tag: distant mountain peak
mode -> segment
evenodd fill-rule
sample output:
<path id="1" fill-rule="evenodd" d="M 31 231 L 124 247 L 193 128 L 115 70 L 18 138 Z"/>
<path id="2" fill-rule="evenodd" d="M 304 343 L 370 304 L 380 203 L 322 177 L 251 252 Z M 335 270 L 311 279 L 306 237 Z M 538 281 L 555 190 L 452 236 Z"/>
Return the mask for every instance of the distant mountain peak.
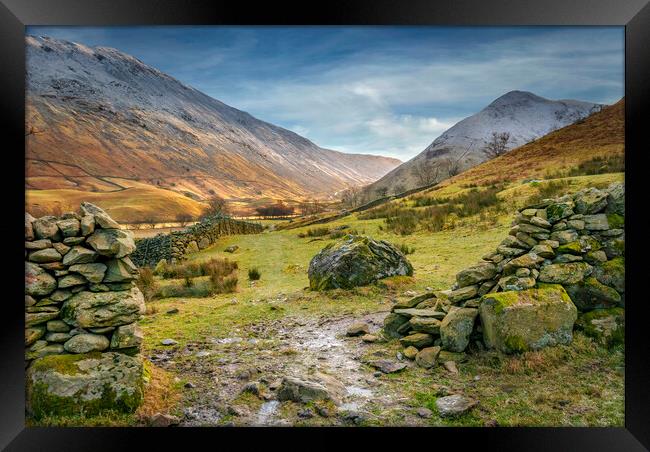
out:
<path id="1" fill-rule="evenodd" d="M 484 161 L 486 157 L 481 150 L 494 133 L 508 132 L 511 136 L 506 148 L 513 149 L 599 111 L 604 105 L 574 100 L 550 100 L 527 91 L 515 90 L 503 94 L 478 112 L 460 121 L 437 137 L 423 152 L 398 167 L 370 186 L 370 190 L 400 186 L 408 189 L 417 187 L 418 183 L 412 174 L 413 167 L 423 160 L 447 160 L 461 162 L 462 169 L 467 169 Z"/>

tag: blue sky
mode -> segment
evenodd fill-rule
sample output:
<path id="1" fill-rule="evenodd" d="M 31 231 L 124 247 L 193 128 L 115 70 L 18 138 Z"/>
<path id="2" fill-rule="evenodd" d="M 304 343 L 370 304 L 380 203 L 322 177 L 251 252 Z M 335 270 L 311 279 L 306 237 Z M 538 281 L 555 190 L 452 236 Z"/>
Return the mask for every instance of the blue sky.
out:
<path id="1" fill-rule="evenodd" d="M 115 47 L 234 107 L 248 112 L 261 119 L 295 131 L 323 147 L 349 152 L 381 154 L 407 160 L 417 154 L 446 129 L 461 119 L 482 109 L 494 99 L 511 90 L 526 90 L 550 99 L 575 99 L 610 104 L 624 96 L 624 29 L 619 27 L 272 27 L 160 26 L 154 27 L 28 27 L 27 33 L 65 39 L 91 46 Z"/>

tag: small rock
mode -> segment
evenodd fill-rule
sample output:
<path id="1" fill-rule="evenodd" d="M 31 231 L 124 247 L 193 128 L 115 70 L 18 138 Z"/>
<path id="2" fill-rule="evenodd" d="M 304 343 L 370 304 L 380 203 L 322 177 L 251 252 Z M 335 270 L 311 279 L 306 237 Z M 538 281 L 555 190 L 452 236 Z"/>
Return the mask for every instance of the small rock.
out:
<path id="1" fill-rule="evenodd" d="M 414 360 L 416 356 L 418 353 L 418 349 L 413 346 L 410 346 L 405 349 L 404 348 L 403 355 L 407 358 L 413 360 Z"/>
<path id="2" fill-rule="evenodd" d="M 436 401 L 436 406 L 441 417 L 449 417 L 458 416 L 468 412 L 477 404 L 477 402 L 462 395 L 454 395 L 438 398 Z"/>
<path id="3" fill-rule="evenodd" d="M 310 408 L 306 408 L 297 412 L 297 416 L 301 418 L 307 419 L 312 418 L 314 417 L 314 413 Z"/>
<path id="4" fill-rule="evenodd" d="M 254 395 L 259 396 L 260 394 L 260 384 L 257 382 L 251 382 L 247 384 L 246 384 L 242 390 L 241 392 L 244 393 L 250 393 Z"/>
<path id="5" fill-rule="evenodd" d="M 445 361 L 443 364 L 446 370 L 453 374 L 458 374 L 459 372 L 457 368 L 456 363 L 453 361 Z"/>
<path id="6" fill-rule="evenodd" d="M 431 418 L 433 413 L 432 412 L 430 409 L 423 407 L 421 407 L 416 410 L 416 413 L 419 417 L 427 419 Z"/>
<path id="7" fill-rule="evenodd" d="M 190 389 L 197 387 L 193 384 L 194 383 L 188 382 L 184 384 L 184 387 Z"/>
<path id="8" fill-rule="evenodd" d="M 380 341 L 381 339 L 379 336 L 371 334 L 364 334 L 361 338 L 362 341 L 368 343 L 374 343 Z"/>
<path id="9" fill-rule="evenodd" d="M 348 329 L 346 333 L 347 336 L 352 337 L 364 335 L 369 333 L 369 327 L 367 323 L 363 322 L 354 322 Z"/>
<path id="10" fill-rule="evenodd" d="M 176 345 L 178 342 L 170 338 L 166 338 L 168 339 L 164 339 L 161 341 L 161 345 L 169 346 L 172 345 Z"/>
<path id="11" fill-rule="evenodd" d="M 179 312 L 179 309 L 177 308 L 173 308 L 168 310 L 167 309 L 166 314 L 175 314 Z"/>
<path id="12" fill-rule="evenodd" d="M 404 363 L 399 363 L 394 361 L 384 360 L 378 360 L 367 363 L 371 366 L 386 374 L 394 373 L 402 370 L 408 366 Z"/>
<path id="13" fill-rule="evenodd" d="M 157 413 L 150 417 L 149 422 L 150 426 L 155 427 L 168 427 L 178 425 L 181 421 L 175 416 L 161 413 Z"/>

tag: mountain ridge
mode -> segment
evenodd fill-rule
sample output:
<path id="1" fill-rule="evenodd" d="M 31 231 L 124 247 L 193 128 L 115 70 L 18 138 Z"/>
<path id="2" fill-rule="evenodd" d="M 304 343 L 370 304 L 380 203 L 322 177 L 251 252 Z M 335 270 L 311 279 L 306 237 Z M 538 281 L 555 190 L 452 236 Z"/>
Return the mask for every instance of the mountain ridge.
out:
<path id="1" fill-rule="evenodd" d="M 349 154 L 322 148 L 294 132 L 256 118 L 207 95 L 121 51 L 107 47 L 92 47 L 52 38 L 27 36 L 27 130 L 36 131 L 27 137 L 27 185 L 33 189 L 77 188 L 103 191 L 106 187 L 101 177 L 115 177 L 131 179 L 184 194 L 195 199 L 204 199 L 216 193 L 229 199 L 259 198 L 290 199 L 324 198 L 350 186 L 359 186 L 372 182 L 399 164 L 399 160 L 387 157 L 361 154 Z"/>
<path id="2" fill-rule="evenodd" d="M 460 121 L 445 131 L 419 154 L 391 171 L 364 189 L 371 195 L 373 191 L 385 189 L 389 192 L 399 186 L 404 189 L 416 188 L 418 183 L 412 172 L 414 167 L 424 161 L 458 161 L 462 170 L 466 170 L 487 160 L 481 150 L 493 132 L 510 132 L 510 139 L 507 145 L 508 150 L 514 149 L 531 141 L 601 110 L 604 105 L 570 99 L 556 100 L 547 99 L 527 91 L 512 90 L 498 97 L 480 111 Z"/>

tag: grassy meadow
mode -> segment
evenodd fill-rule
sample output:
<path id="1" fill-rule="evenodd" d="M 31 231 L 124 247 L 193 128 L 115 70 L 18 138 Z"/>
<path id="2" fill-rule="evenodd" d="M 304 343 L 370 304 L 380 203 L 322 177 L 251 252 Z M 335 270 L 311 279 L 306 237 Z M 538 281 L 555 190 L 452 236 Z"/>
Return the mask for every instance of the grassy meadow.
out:
<path id="1" fill-rule="evenodd" d="M 212 366 L 209 375 L 219 374 L 220 361 L 234 357 L 239 366 L 257 366 L 261 360 L 301 360 L 299 346 L 284 346 L 275 328 L 344 317 L 352 319 L 389 311 L 395 301 L 408 299 L 407 291 L 446 290 L 454 281 L 455 274 L 495 248 L 507 233 L 514 210 L 541 195 L 553 196 L 588 186 L 604 187 L 623 178 L 622 172 L 528 182 L 518 182 L 482 187 L 452 185 L 393 202 L 397 206 L 385 205 L 322 225 L 276 230 L 277 222 L 261 234 L 224 237 L 211 247 L 190 256 L 187 264 L 197 276 L 187 278 L 168 269 L 167 277 L 150 275 L 147 313 L 140 323 L 145 333 L 144 357 L 168 353 L 169 347 L 160 344 L 163 339 L 174 338 L 172 366 L 164 369 L 147 362 L 148 381 L 144 405 L 135 414 L 81 418 L 44 418 L 38 425 L 144 425 L 147 415 L 160 411 L 182 416 L 184 406 L 223 390 L 194 370 L 198 366 Z M 395 374 L 384 375 L 366 407 L 367 415 L 360 425 L 557 426 L 622 426 L 624 422 L 624 355 L 622 347 L 609 351 L 577 332 L 572 344 L 508 357 L 495 352 L 468 353 L 466 360 L 458 363 L 459 374 L 450 374 L 441 365 L 429 371 L 415 366 Z M 407 248 L 414 268 L 414 277 L 392 277 L 370 286 L 349 290 L 309 291 L 307 271 L 310 260 L 320 249 L 347 231 L 364 234 Z M 443 205 L 457 206 L 437 231 L 430 231 L 425 214 L 419 214 L 415 229 L 405 234 L 392 231 L 386 218 L 395 208 L 416 212 Z M 466 415 L 451 419 L 440 418 L 435 411 L 435 398 L 458 391 L 479 400 L 479 406 Z M 226 293 L 205 294 L 200 287 L 208 287 L 210 276 L 198 274 L 213 260 L 230 262 L 223 274 L 236 276 L 237 285 Z M 363 358 L 395 355 L 403 347 L 395 340 L 385 343 L 351 344 Z M 283 403 L 278 415 L 292 420 L 294 425 L 332 425 L 330 420 L 322 418 L 302 419 L 296 414 L 303 408 L 292 402 Z M 462 216 L 464 206 L 454 205 L 454 200 L 492 190 L 496 193 L 474 213 Z M 252 343 L 220 345 L 204 363 L 191 352 L 203 345 L 235 337 L 248 338 Z M 245 410 L 259 410 L 264 402 L 250 394 L 235 394 L 228 402 Z M 214 425 L 247 425 L 242 418 L 225 414 Z M 416 416 L 414 411 L 425 406 L 434 413 L 428 420 Z M 186 296 L 165 296 L 170 287 L 189 291 Z M 190 380 L 198 382 L 200 391 L 182 386 Z M 256 268 L 260 279 L 250 280 L 248 272 Z M 223 251 L 232 244 L 240 248 L 233 253 Z M 362 371 L 370 375 L 373 369 L 363 364 Z M 401 402 L 386 402 L 387 398 Z"/>

